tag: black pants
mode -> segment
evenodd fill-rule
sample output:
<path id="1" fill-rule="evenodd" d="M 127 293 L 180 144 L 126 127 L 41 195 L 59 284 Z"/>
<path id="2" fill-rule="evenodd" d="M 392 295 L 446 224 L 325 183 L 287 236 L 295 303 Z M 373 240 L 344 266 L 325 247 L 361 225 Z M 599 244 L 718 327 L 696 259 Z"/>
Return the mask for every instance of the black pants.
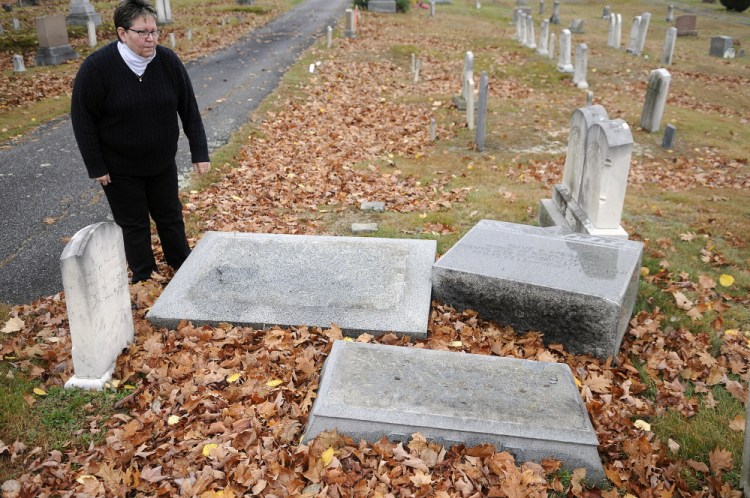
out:
<path id="1" fill-rule="evenodd" d="M 182 205 L 179 199 L 176 164 L 173 164 L 153 176 L 135 176 L 110 174 L 111 183 L 103 188 L 109 203 L 115 221 L 123 231 L 126 258 L 133 274 L 132 281 L 136 282 L 148 279 L 156 267 L 151 241 L 149 215 L 155 222 L 167 264 L 177 270 L 185 260 L 190 252 L 185 233 L 185 227 L 182 214 Z"/>

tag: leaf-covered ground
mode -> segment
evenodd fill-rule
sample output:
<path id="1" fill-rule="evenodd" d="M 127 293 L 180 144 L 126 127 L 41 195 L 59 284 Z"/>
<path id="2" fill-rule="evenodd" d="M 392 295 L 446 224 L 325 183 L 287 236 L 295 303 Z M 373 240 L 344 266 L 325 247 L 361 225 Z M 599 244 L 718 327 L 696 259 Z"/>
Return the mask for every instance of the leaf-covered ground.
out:
<path id="1" fill-rule="evenodd" d="M 719 445 L 703 461 L 681 457 L 678 442 L 659 440 L 647 422 L 668 410 L 691 417 L 702 404 L 716 404 L 715 388 L 744 403 L 750 351 L 743 330 L 723 328 L 719 315 L 702 334 L 688 331 L 656 307 L 634 314 L 618 357 L 613 361 L 570 355 L 559 344 L 544 345 L 538 333 L 516 334 L 512 329 L 484 321 L 472 311 L 460 312 L 433 302 L 427 340 L 410 343 L 391 334 L 376 338 L 364 334 L 359 341 L 567 363 L 572 369 L 600 441 L 599 450 L 610 485 L 607 489 L 586 489 L 584 471 L 562 472 L 558 461 L 519 462 L 489 446 L 441 448 L 417 434 L 406 444 L 360 442 L 329 433 L 308 442 L 301 439 L 322 366 L 333 341 L 344 339 L 337 327 L 257 330 L 232 326 L 198 327 L 184 322 L 174 330 L 156 329 L 143 318 L 170 278 L 164 267 L 161 277 L 131 287 L 137 340 L 118 360 L 113 389 L 127 392 L 116 415 L 103 422 L 102 414 L 90 413 L 87 431 L 104 434 L 104 444 L 50 451 L 18 441 L 0 441 L 0 463 L 23 461 L 22 496 L 440 496 L 621 496 L 741 496 L 724 478 L 737 471 L 734 455 Z M 465 201 L 470 189 L 451 188 L 452 177 L 446 173 L 424 183 L 399 171 L 394 157 L 420 158 L 431 150 L 427 124 L 449 102 L 412 103 L 408 69 L 383 56 L 394 43 L 415 44 L 414 35 L 391 29 L 387 16 L 367 16 L 356 40 L 338 40 L 332 52 L 312 51 L 324 61 L 296 96 L 276 105 L 241 152 L 239 164 L 213 185 L 186 197 L 185 212 L 198 221 L 201 230 L 322 234 L 326 213 L 354 208 L 363 200 L 384 200 L 390 210 L 403 213 L 445 210 Z M 18 374 L 28 375 L 44 388 L 62 385 L 72 374 L 69 333 L 63 294 L 13 308 L 7 329 L 0 352 Z M 660 181 L 676 191 L 700 184 L 747 190 L 742 162 L 706 148 L 670 163 L 660 160 L 634 162 L 631 183 Z M 693 319 L 749 302 L 709 275 L 670 274 L 665 263 L 659 271 L 641 273 L 645 283 L 656 287 Z M 435 95 L 456 92 L 462 62 L 424 58 L 423 75 Z M 561 161 L 533 161 L 507 173 L 515 182 L 551 185 L 561 177 Z M 534 91 L 513 77 L 495 85 L 506 99 L 524 99 Z M 435 37 L 424 40 L 435 50 L 455 50 L 460 43 Z M 455 138 L 461 126 L 449 123 L 437 127 L 440 138 Z M 709 263 L 722 256 L 708 244 L 701 254 Z M 651 241 L 668 258 L 671 240 Z M 515 63 L 514 56 L 495 55 L 495 65 Z M 741 416 L 731 424 L 737 432 L 745 427 Z M 26 401 L 32 405 L 40 399 L 30 392 Z M 683 241 L 696 239 L 696 233 L 685 232 Z"/>

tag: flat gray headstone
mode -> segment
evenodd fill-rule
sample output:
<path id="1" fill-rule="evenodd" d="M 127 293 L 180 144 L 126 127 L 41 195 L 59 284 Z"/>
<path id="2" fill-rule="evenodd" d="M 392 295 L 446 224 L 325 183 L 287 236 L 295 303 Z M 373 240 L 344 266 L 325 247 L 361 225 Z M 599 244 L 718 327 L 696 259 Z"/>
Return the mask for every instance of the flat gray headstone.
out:
<path id="1" fill-rule="evenodd" d="M 420 240 L 223 232 L 207 232 L 153 306 L 147 317 L 156 326 L 173 327 L 183 318 L 197 324 L 217 324 L 223 322 L 260 328 L 273 325 L 288 326 L 302 325 L 328 327 L 334 322 L 347 334 L 392 332 L 417 338 L 426 338 L 431 294 L 430 269 L 436 255 L 436 241 Z"/>
<path id="2" fill-rule="evenodd" d="M 101 222 L 86 227 L 77 232 L 66 245 L 60 258 L 64 290 L 71 333 L 74 374 L 66 383 L 65 387 L 77 387 L 101 390 L 110 379 L 118 356 L 134 339 L 134 331 L 122 230 L 114 223 Z"/>
<path id="3" fill-rule="evenodd" d="M 66 23 L 69 25 L 73 25 L 86 26 L 88 22 L 94 22 L 95 26 L 100 26 L 102 23 L 101 16 L 96 11 L 94 7 L 89 0 L 72 0 L 69 14 L 66 18 Z"/>
<path id="4" fill-rule="evenodd" d="M 377 223 L 351 223 L 351 229 L 352 233 L 356 234 L 361 233 L 372 233 L 378 231 L 378 227 Z"/>
<path id="5" fill-rule="evenodd" d="M 550 229 L 482 219 L 441 258 L 433 265 L 433 298 L 461 310 L 475 309 L 482 318 L 514 327 L 517 332 L 540 331 L 546 343 L 562 343 L 572 354 L 590 354 L 600 358 L 615 357 L 618 352 L 636 301 L 643 246 L 640 242 L 565 232 L 559 229 Z"/>
<path id="6" fill-rule="evenodd" d="M 397 5 L 395 0 L 369 0 L 367 4 L 367 10 L 370 12 L 396 13 L 397 9 Z"/>
<path id="7" fill-rule="evenodd" d="M 309 416 L 304 442 L 325 431 L 336 430 L 353 438 L 376 442 L 384 436 L 393 441 L 407 441 L 415 431 L 447 447 L 460 443 L 469 446 L 490 443 L 499 451 L 510 451 L 519 463 L 554 458 L 561 460 L 566 469 L 585 468 L 587 482 L 600 483 L 606 480 L 597 450 L 598 441 L 569 367 L 560 363 L 548 363 L 519 359 L 382 345 L 336 341 L 323 367 L 318 394 Z"/>

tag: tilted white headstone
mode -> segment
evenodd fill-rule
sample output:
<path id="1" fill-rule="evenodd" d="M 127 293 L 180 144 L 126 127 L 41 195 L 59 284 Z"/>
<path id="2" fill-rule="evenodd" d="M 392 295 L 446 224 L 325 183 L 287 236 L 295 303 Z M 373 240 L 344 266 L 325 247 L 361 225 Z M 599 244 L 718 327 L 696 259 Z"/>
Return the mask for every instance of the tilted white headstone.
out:
<path id="1" fill-rule="evenodd" d="M 607 122 L 609 118 L 606 109 L 599 104 L 577 109 L 573 112 L 570 122 L 566 157 L 563 172 L 563 183 L 571 193 L 574 199 L 578 200 L 581 188 L 586 149 L 586 142 L 589 128 L 595 123 Z"/>
<path id="2" fill-rule="evenodd" d="M 465 54 L 463 69 L 462 74 L 462 96 L 467 103 L 469 96 L 468 97 L 469 89 L 468 91 L 467 81 L 471 80 L 472 84 L 472 93 L 473 91 L 473 83 L 474 59 L 473 52 L 467 51 Z"/>
<path id="3" fill-rule="evenodd" d="M 637 49 L 638 39 L 638 35 L 640 28 L 641 16 L 635 16 L 632 24 L 628 44 L 626 52 L 635 54 Z"/>
<path id="4" fill-rule="evenodd" d="M 540 38 L 537 50 L 537 54 L 544 56 L 547 56 L 549 51 L 548 45 L 549 33 L 549 21 L 545 19 L 541 21 L 540 34 Z"/>
<path id="5" fill-rule="evenodd" d="M 573 73 L 574 69 L 571 60 L 571 34 L 570 30 L 566 28 L 561 31 L 560 40 L 560 50 L 557 67 L 557 70 L 564 73 Z"/>
<path id="6" fill-rule="evenodd" d="M 618 12 L 615 17 L 616 17 L 615 32 L 614 44 L 614 48 L 619 49 L 621 45 L 622 33 L 622 15 Z"/>
<path id="7" fill-rule="evenodd" d="M 533 17 L 529 15 L 526 18 L 526 41 L 525 45 L 529 48 L 536 49 L 535 32 L 534 22 Z"/>
<path id="8" fill-rule="evenodd" d="M 470 130 L 473 130 L 475 127 L 475 107 L 474 86 L 473 75 L 472 78 L 467 78 L 466 83 L 466 115 L 467 125 Z"/>
<path id="9" fill-rule="evenodd" d="M 22 72 L 26 71 L 25 65 L 24 61 L 23 56 L 16 54 L 14 55 L 13 56 L 13 61 L 14 71 L 17 72 Z"/>
<path id="10" fill-rule="evenodd" d="M 672 63 L 674 52 L 677 35 L 677 28 L 673 27 L 669 27 L 666 33 L 664 46 L 663 51 L 662 59 L 662 63 L 667 66 L 671 65 Z"/>
<path id="11" fill-rule="evenodd" d="M 327 26 L 327 48 L 329 48 L 330 49 L 332 45 L 332 34 L 333 30 L 331 26 Z"/>
<path id="12" fill-rule="evenodd" d="M 661 68 L 651 71 L 647 89 L 647 92 L 640 122 L 640 127 L 649 132 L 655 132 L 659 130 L 666 103 L 669 87 L 671 80 L 671 74 L 664 68 Z"/>
<path id="13" fill-rule="evenodd" d="M 92 21 L 87 21 L 87 27 L 88 43 L 89 47 L 94 47 L 97 45 L 96 28 L 96 24 Z"/>
<path id="14" fill-rule="evenodd" d="M 619 229 L 623 209 L 632 152 L 633 140 L 631 130 L 625 121 L 621 119 L 595 123 L 589 128 L 586 143 L 586 151 L 579 204 L 597 229 Z"/>
<path id="15" fill-rule="evenodd" d="M 616 16 L 613 14 L 608 17 L 608 31 L 607 46 L 614 47 L 615 34 L 616 20 Z"/>
<path id="16" fill-rule="evenodd" d="M 517 27 L 518 37 L 517 41 L 522 44 L 526 44 L 526 13 L 520 12 L 517 18 Z"/>
<path id="17" fill-rule="evenodd" d="M 77 387 L 100 390 L 111 378 L 118 354 L 134 340 L 134 330 L 122 231 L 114 222 L 101 222 L 86 227 L 77 232 L 66 246 L 61 256 L 62 277 L 71 332 L 74 375 L 66 382 L 65 387 Z"/>
<path id="18" fill-rule="evenodd" d="M 478 107 L 476 125 L 475 141 L 477 148 L 480 152 L 484 150 L 484 146 L 486 133 L 488 99 L 489 84 L 488 83 L 488 76 L 486 72 L 482 72 L 480 79 L 479 90 Z"/>
<path id="19" fill-rule="evenodd" d="M 587 89 L 589 85 L 587 81 L 587 64 L 588 48 L 585 43 L 577 44 L 575 56 L 575 67 L 573 81 L 579 89 Z"/>
<path id="20" fill-rule="evenodd" d="M 641 20 L 639 24 L 639 28 L 637 37 L 637 41 L 635 49 L 635 55 L 641 55 L 645 47 L 645 43 L 647 36 L 650 21 L 651 13 L 646 12 L 641 15 Z"/>
<path id="21" fill-rule="evenodd" d="M 549 52 L 548 56 L 550 60 L 555 60 L 556 35 L 553 31 L 549 36 Z"/>

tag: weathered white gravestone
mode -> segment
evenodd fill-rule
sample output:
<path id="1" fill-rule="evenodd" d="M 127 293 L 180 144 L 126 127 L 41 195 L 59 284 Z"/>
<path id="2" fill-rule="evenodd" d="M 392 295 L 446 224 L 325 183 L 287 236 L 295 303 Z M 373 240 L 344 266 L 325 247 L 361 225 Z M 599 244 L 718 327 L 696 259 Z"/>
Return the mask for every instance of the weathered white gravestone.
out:
<path id="1" fill-rule="evenodd" d="M 153 306 L 147 317 L 154 325 L 173 327 L 183 319 L 199 324 L 217 324 L 224 322 L 261 328 L 274 325 L 328 327 L 334 322 L 348 335 L 392 332 L 417 338 L 426 338 L 430 304 L 430 270 L 435 258 L 436 241 L 355 237 L 315 236 L 226 232 L 207 232 Z"/>
<path id="2" fill-rule="evenodd" d="M 549 20 L 551 24 L 560 24 L 560 1 L 558 0 L 554 0 L 553 5 L 553 11 L 551 16 Z"/>
<path id="3" fill-rule="evenodd" d="M 468 94 L 467 82 L 470 81 L 473 83 L 474 57 L 472 51 L 467 51 L 465 54 L 464 63 L 462 71 L 462 82 L 461 95 L 453 95 L 453 101 L 458 110 L 466 110 Z"/>
<path id="4" fill-rule="evenodd" d="M 473 130 L 475 127 L 475 105 L 474 84 L 473 77 L 466 80 L 466 115 L 467 125 L 469 130 Z"/>
<path id="5" fill-rule="evenodd" d="M 172 22 L 171 7 L 170 0 L 155 0 L 155 5 L 157 12 L 157 20 L 159 24 L 167 24 Z"/>
<path id="6" fill-rule="evenodd" d="M 12 25 L 14 30 L 16 31 L 20 30 L 20 23 L 19 19 L 14 17 L 13 19 L 12 17 Z"/>
<path id="7" fill-rule="evenodd" d="M 668 7 L 666 18 L 665 17 L 666 22 L 673 22 L 674 20 L 674 4 L 669 4 Z"/>
<path id="8" fill-rule="evenodd" d="M 744 492 L 744 496 L 750 496 L 750 401 L 746 405 L 746 419 L 744 435 L 744 440 L 741 471 L 740 480 L 740 486 Z"/>
<path id="9" fill-rule="evenodd" d="M 88 22 L 93 22 L 97 26 L 101 25 L 102 22 L 101 17 L 96 11 L 94 7 L 89 0 L 71 0 L 70 12 L 66 19 L 67 26 L 68 25 L 86 26 Z"/>
<path id="10" fill-rule="evenodd" d="M 664 68 L 660 68 L 655 70 L 651 71 L 647 89 L 647 92 L 640 122 L 640 127 L 649 132 L 655 132 L 659 130 L 665 107 L 671 78 L 671 74 Z"/>
<path id="11" fill-rule="evenodd" d="M 616 16 L 613 14 L 608 17 L 608 29 L 607 46 L 614 47 L 616 20 Z"/>
<path id="12" fill-rule="evenodd" d="M 325 431 L 336 430 L 355 439 L 376 442 L 386 436 L 389 440 L 407 442 L 413 433 L 419 432 L 431 441 L 436 441 L 448 448 L 459 443 L 469 447 L 481 444 L 494 444 L 497 451 L 507 451 L 514 455 L 517 462 L 539 461 L 550 457 L 560 460 L 568 471 L 581 467 L 586 468 L 586 482 L 601 483 L 605 477 L 597 450 L 598 440 L 569 367 L 563 363 L 541 362 L 503 357 L 340 341 L 335 341 L 323 368 L 317 397 L 311 410 L 303 441 L 308 441 Z"/>
<path id="13" fill-rule="evenodd" d="M 549 31 L 549 20 L 545 19 L 541 21 L 540 34 L 540 39 L 537 50 L 537 54 L 543 56 L 547 56 L 549 51 L 548 47 Z"/>
<path id="14" fill-rule="evenodd" d="M 526 22 L 526 14 L 522 13 L 518 16 L 517 23 L 518 40 L 521 44 L 525 44 L 527 39 L 526 32 L 527 27 Z"/>
<path id="15" fill-rule="evenodd" d="M 557 70 L 564 73 L 573 73 L 574 69 L 571 60 L 571 32 L 567 29 L 562 29 L 560 37 L 560 51 L 558 59 Z"/>
<path id="16" fill-rule="evenodd" d="M 329 48 L 330 49 L 332 45 L 332 36 L 333 30 L 331 26 L 329 26 L 331 25 L 327 26 L 327 48 Z"/>
<path id="17" fill-rule="evenodd" d="M 641 16 L 635 16 L 632 24 L 628 44 L 626 48 L 626 52 L 635 54 L 636 50 L 637 50 L 638 36 L 641 20 Z"/>
<path id="18" fill-rule="evenodd" d="M 486 132 L 488 97 L 489 86 L 488 81 L 488 76 L 486 72 L 482 72 L 480 79 L 477 118 L 477 124 L 476 128 L 475 141 L 477 148 L 480 152 L 484 150 L 484 147 Z"/>
<path id="19" fill-rule="evenodd" d="M 122 231 L 116 224 L 103 222 L 87 226 L 77 232 L 66 246 L 61 256 L 62 277 L 71 332 L 74 375 L 66 382 L 65 387 L 77 387 L 100 390 L 110 380 L 118 354 L 135 339 Z"/>
<path id="20" fill-rule="evenodd" d="M 96 28 L 96 24 L 92 21 L 87 21 L 87 27 L 88 43 L 89 47 L 94 47 L 97 45 Z"/>
<path id="21" fill-rule="evenodd" d="M 589 85 L 587 81 L 587 64 L 588 48 L 585 43 L 577 44 L 575 56 L 575 66 L 573 79 L 573 83 L 580 89 L 587 89 Z"/>
<path id="22" fill-rule="evenodd" d="M 24 60 L 22 55 L 14 54 L 12 58 L 13 60 L 14 71 L 17 72 L 22 72 L 26 71 Z"/>
<path id="23" fill-rule="evenodd" d="M 556 35 L 554 32 L 550 33 L 549 44 L 549 52 L 548 56 L 550 60 L 554 60 L 555 56 L 556 39 Z"/>
<path id="24" fill-rule="evenodd" d="M 642 54 L 645 47 L 645 43 L 647 36 L 650 20 L 651 14 L 648 12 L 646 12 L 641 15 L 641 20 L 639 24 L 636 45 L 634 54 L 638 56 Z"/>
<path id="25" fill-rule="evenodd" d="M 674 26 L 667 29 L 663 51 L 662 58 L 662 63 L 667 66 L 671 65 L 672 63 L 674 52 L 677 35 L 677 30 Z"/>
<path id="26" fill-rule="evenodd" d="M 586 148 L 586 142 L 589 128 L 595 123 L 603 123 L 609 120 L 606 109 L 600 104 L 577 109 L 573 112 L 570 122 L 566 157 L 563 172 L 563 185 L 570 191 L 573 198 L 577 200 L 580 194 L 583 178 Z"/>
<path id="27" fill-rule="evenodd" d="M 622 33 L 622 15 L 618 12 L 615 17 L 616 17 L 615 32 L 614 44 L 614 48 L 619 49 L 621 45 Z"/>
<path id="28" fill-rule="evenodd" d="M 535 32 L 535 26 L 534 21 L 532 16 L 526 16 L 526 41 L 525 46 L 532 49 L 536 49 Z"/>
<path id="29" fill-rule="evenodd" d="M 348 38 L 356 38 L 356 27 L 354 11 L 353 9 L 345 9 L 345 31 L 344 35 Z"/>
<path id="30" fill-rule="evenodd" d="M 517 332 L 542 331 L 545 343 L 562 343 L 572 354 L 590 354 L 600 358 L 616 357 L 629 322 L 637 295 L 643 245 L 639 242 L 567 232 L 558 228 L 545 228 L 486 220 L 482 220 L 433 265 L 433 298 L 461 310 L 475 309 L 483 318 L 514 327 Z"/>
<path id="31" fill-rule="evenodd" d="M 629 235 L 620 225 L 633 145 L 632 134 L 627 124 L 622 119 L 608 120 L 606 111 L 599 104 L 578 109 L 572 114 L 568 148 L 562 184 L 554 186 L 552 199 L 542 200 L 540 204 L 539 221 L 541 226 L 557 226 L 580 233 L 627 239 Z"/>

